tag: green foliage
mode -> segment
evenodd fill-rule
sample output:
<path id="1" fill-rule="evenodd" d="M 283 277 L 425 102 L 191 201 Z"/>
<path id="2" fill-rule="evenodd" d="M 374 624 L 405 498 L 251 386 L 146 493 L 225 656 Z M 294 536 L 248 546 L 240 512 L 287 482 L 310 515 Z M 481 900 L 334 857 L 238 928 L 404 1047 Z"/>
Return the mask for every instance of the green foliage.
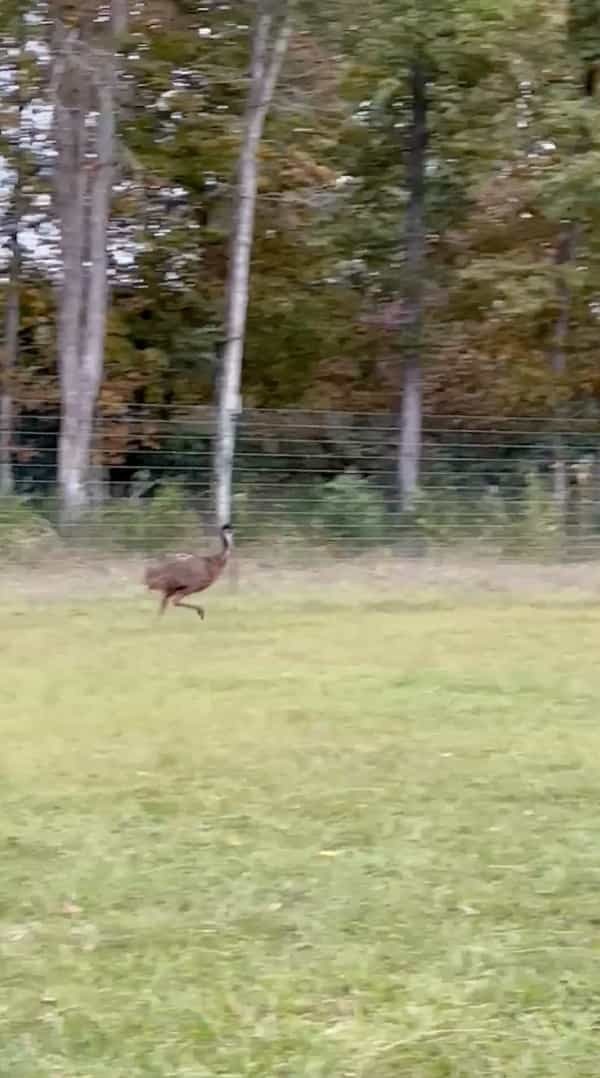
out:
<path id="1" fill-rule="evenodd" d="M 325 483 L 316 493 L 315 504 L 312 522 L 327 536 L 351 546 L 355 544 L 359 546 L 368 543 L 380 543 L 385 538 L 389 523 L 383 498 L 380 492 L 354 468 L 350 468 L 329 482 Z"/>
<path id="2" fill-rule="evenodd" d="M 287 546 L 297 543 L 308 543 L 314 540 L 313 516 L 318 487 L 310 482 L 292 482 L 284 484 L 263 480 L 247 480 L 237 486 L 233 500 L 233 519 L 238 543 L 257 543 L 266 548 L 273 544 Z"/>
<path id="3" fill-rule="evenodd" d="M 598 110 L 582 91 L 585 67 L 598 61 L 599 10 L 597 0 L 573 0 L 568 6 L 527 0 L 374 0 L 368 6 L 349 0 L 327 6 L 327 18 L 315 2 L 297 4 L 296 30 L 263 141 L 243 386 L 244 403 L 284 408 L 299 404 L 338 409 L 387 410 L 397 389 L 407 275 L 404 238 L 410 64 L 417 55 L 426 63 L 429 135 L 426 191 L 427 257 L 424 403 L 429 413 L 544 413 L 560 393 L 575 412 L 600 399 L 596 346 L 600 273 L 600 125 Z M 135 9 L 123 47 L 119 166 L 111 245 L 136 244 L 135 264 L 113 263 L 103 406 L 108 410 L 144 403 L 160 405 L 211 401 L 222 334 L 224 285 L 228 267 L 231 204 L 247 78 L 251 4 L 209 5 L 176 2 Z M 31 289 L 23 289 L 23 321 L 16 395 L 22 404 L 36 395 L 46 407 L 55 404 L 56 321 L 49 283 L 38 268 Z M 549 362 L 560 303 L 554 260 L 565 218 L 578 224 L 574 256 L 561 273 L 571 301 L 564 377 L 558 387 Z M 24 152 L 24 209 L 47 227 L 35 199 L 51 192 L 49 159 L 37 149 Z M 47 99 L 50 73 L 32 57 L 15 60 L 26 101 Z M 17 106 L 14 81 L 3 78 L 0 99 L 5 154 L 15 157 Z M 11 0 L 0 17 L 0 33 L 8 54 L 18 35 L 23 4 Z M 28 23 L 28 35 L 51 42 L 51 25 L 41 5 L 39 21 Z M 27 256 L 22 273 L 33 274 Z"/>
<path id="4" fill-rule="evenodd" d="M 414 523 L 429 549 L 465 543 L 469 539 L 473 540 L 476 536 L 474 531 L 473 506 L 458 492 L 450 487 L 445 489 L 420 490 L 415 503 Z"/>
<path id="5" fill-rule="evenodd" d="M 38 559 L 54 551 L 58 545 L 58 538 L 48 521 L 30 503 L 16 496 L 0 497 L 0 557 L 12 561 L 26 562 Z"/>
<path id="6" fill-rule="evenodd" d="M 526 474 L 523 494 L 521 502 L 522 507 L 516 530 L 516 548 L 519 553 L 530 557 L 554 560 L 560 556 L 564 541 L 563 526 L 550 485 L 545 482 L 537 471 L 531 470 Z"/>
<path id="7" fill-rule="evenodd" d="M 551 561 L 561 558 L 568 542 L 565 528 L 566 522 L 562 520 L 549 484 L 536 470 L 530 469 L 525 474 L 519 494 L 494 488 L 483 492 L 468 493 L 448 484 L 444 487 L 436 486 L 421 491 L 417 502 L 415 522 L 430 551 L 453 547 L 461 547 L 497 556 L 504 555 L 519 559 Z"/>
<path id="8" fill-rule="evenodd" d="M 88 511 L 70 531 L 70 539 L 76 543 L 93 547 L 101 551 L 130 551 L 150 553 L 189 548 L 195 550 L 202 546 L 203 538 L 199 517 L 189 506 L 189 497 L 180 484 L 173 482 L 160 485 L 154 497 L 142 500 L 130 499 L 110 499 L 106 504 Z"/>
<path id="9" fill-rule="evenodd" d="M 569 39 L 576 55 L 583 65 L 597 64 L 600 60 L 600 0 L 569 0 L 568 11 L 569 9 L 568 21 Z"/>
<path id="10" fill-rule="evenodd" d="M 236 490 L 234 497 L 234 519 L 237 537 L 240 542 L 260 542 L 268 544 L 280 539 L 283 544 L 337 544 L 350 550 L 370 545 L 381 545 L 391 534 L 389 517 L 381 491 L 354 468 L 350 468 L 332 480 L 324 482 L 309 481 L 286 483 L 247 482 Z"/>
<path id="11" fill-rule="evenodd" d="M 502 495 L 499 489 L 495 488 L 485 492 L 479 501 L 476 511 L 477 545 L 481 550 L 487 551 L 493 556 L 499 554 L 507 553 L 507 547 L 510 543 L 514 525 L 514 521 L 508 508 L 507 501 Z"/>
<path id="12" fill-rule="evenodd" d="M 503 489 L 482 487 L 475 474 L 459 487 L 449 470 L 444 481 L 432 476 L 419 493 L 413 515 L 398 518 L 378 485 L 351 467 L 329 482 L 248 479 L 235 490 L 233 513 L 237 544 L 241 547 L 255 546 L 266 554 L 270 547 L 283 551 L 293 560 L 294 552 L 329 546 L 348 555 L 364 549 L 393 547 L 432 555 L 453 549 L 526 561 L 547 561 L 596 553 L 600 544 L 600 522 L 588 478 L 579 481 L 570 513 L 563 519 L 557 508 L 549 476 L 517 464 L 511 481 Z M 204 510 L 209 516 L 210 502 L 207 494 L 196 511 L 183 482 L 171 481 L 160 484 L 152 498 L 112 498 L 89 510 L 59 538 L 50 522 L 57 515 L 51 499 L 36 506 L 15 496 L 0 500 L 0 553 L 7 560 L 33 561 L 74 546 L 106 554 L 130 553 L 141 554 L 206 549 L 212 543 L 202 524 Z"/>

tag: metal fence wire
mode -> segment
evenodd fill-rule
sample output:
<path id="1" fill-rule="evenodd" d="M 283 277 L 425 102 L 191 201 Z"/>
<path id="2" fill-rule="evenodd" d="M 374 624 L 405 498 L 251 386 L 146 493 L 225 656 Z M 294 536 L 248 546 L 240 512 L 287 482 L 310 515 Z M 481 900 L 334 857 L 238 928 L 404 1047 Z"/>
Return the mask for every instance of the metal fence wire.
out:
<path id="1" fill-rule="evenodd" d="M 419 555 L 457 547 L 507 557 L 584 558 L 600 556 L 600 420 L 549 421 L 451 418 L 424 421 L 419 493 L 411 507 L 403 509 L 398 489 L 398 433 L 390 415 L 248 410 L 239 420 L 235 469 L 234 522 L 238 543 L 278 543 L 289 548 L 330 547 L 341 555 L 384 546 Z M 152 552 L 196 546 L 211 534 L 213 410 L 205 407 L 171 409 L 127 406 L 100 414 L 96 425 L 88 507 L 67 532 L 58 530 L 56 478 L 59 417 L 56 410 L 19 410 L 12 435 L 13 494 L 0 499 L 0 550 L 7 554 L 15 547 L 55 542 L 80 544 L 94 550 Z"/>

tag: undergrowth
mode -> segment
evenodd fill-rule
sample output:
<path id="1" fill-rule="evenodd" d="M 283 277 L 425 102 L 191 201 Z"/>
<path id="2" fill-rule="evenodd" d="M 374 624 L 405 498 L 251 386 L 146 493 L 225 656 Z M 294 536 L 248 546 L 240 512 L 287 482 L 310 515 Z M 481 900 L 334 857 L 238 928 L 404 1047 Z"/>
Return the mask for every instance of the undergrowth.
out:
<path id="1" fill-rule="evenodd" d="M 279 538 L 298 547 L 320 545 L 348 554 L 379 547 L 397 548 L 399 552 L 430 554 L 452 549 L 504 557 L 552 561 L 567 556 L 593 557 L 600 547 L 600 536 L 593 503 L 587 498 L 576 499 L 565 516 L 558 512 L 548 479 L 533 469 L 525 473 L 519 488 L 505 491 L 494 487 L 466 491 L 440 481 L 419 492 L 411 513 L 403 515 L 373 482 L 352 468 L 327 481 L 262 483 L 258 481 L 237 487 L 234 496 L 234 521 L 237 543 L 270 543 Z M 151 554 L 172 549 L 195 548 L 210 541 L 212 511 L 208 495 L 199 502 L 190 496 L 182 482 L 173 481 L 155 485 L 147 497 L 109 498 L 104 504 L 86 509 L 77 521 L 60 530 L 55 505 L 17 497 L 0 499 L 0 554 L 7 559 L 34 558 L 58 543 L 104 552 L 137 552 Z"/>

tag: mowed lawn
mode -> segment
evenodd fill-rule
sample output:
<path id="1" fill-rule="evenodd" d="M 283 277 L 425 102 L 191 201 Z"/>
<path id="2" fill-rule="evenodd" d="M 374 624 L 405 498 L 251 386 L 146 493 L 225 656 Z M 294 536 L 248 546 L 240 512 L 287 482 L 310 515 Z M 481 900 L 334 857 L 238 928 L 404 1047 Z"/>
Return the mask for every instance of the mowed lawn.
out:
<path id="1" fill-rule="evenodd" d="M 214 591 L 204 623 L 188 612 L 172 612 L 160 624 L 147 600 L 6 603 L 0 609 L 0 1075 L 4 1078 L 332 1078 L 594 1076 L 600 1074 L 600 603 L 402 600 L 223 596 Z"/>

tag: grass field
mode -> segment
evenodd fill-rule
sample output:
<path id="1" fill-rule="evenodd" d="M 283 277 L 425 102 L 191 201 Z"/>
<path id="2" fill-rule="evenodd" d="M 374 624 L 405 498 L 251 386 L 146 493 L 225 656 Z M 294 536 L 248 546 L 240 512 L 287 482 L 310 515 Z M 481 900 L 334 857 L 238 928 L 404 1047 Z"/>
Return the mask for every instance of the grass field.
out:
<path id="1" fill-rule="evenodd" d="M 6 599 L 0 610 L 0 850 L 0 1075 L 4 1078 L 361 1078 L 597 1077 L 600 1070 L 600 604 L 573 601 L 514 602 L 501 597 L 387 599 L 379 595 L 233 596 L 214 591 L 205 622 L 176 611 L 159 624 L 144 597 L 94 601 Z"/>

